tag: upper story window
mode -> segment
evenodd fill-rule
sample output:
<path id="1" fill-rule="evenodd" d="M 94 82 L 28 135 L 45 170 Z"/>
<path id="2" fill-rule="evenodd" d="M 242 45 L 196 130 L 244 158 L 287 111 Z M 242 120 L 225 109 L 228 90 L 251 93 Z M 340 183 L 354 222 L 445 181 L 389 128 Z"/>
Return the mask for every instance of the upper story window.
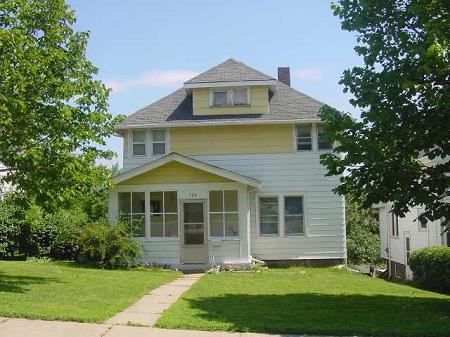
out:
<path id="1" fill-rule="evenodd" d="M 162 155 L 166 153 L 166 131 L 163 129 L 155 129 L 153 130 L 152 131 L 152 152 L 153 156 L 160 155 Z"/>
<path id="2" fill-rule="evenodd" d="M 133 156 L 144 156 L 146 153 L 146 131 L 144 130 L 133 130 L 132 137 L 132 150 Z"/>
<path id="3" fill-rule="evenodd" d="M 153 129 L 148 131 L 149 133 L 149 143 L 147 140 L 147 130 L 132 130 L 132 156 L 144 156 L 149 155 L 154 156 L 163 155 L 167 153 L 167 131 L 164 129 Z M 148 144 L 150 145 L 148 151 L 147 148 Z"/>
<path id="4" fill-rule="evenodd" d="M 321 150 L 325 150 L 332 149 L 332 144 L 329 139 L 327 135 L 326 130 L 324 126 L 319 125 L 317 126 L 318 140 L 318 149 Z"/>
<path id="5" fill-rule="evenodd" d="M 297 149 L 298 151 L 305 150 L 312 150 L 312 125 L 310 124 L 299 124 L 301 125 L 297 125 L 296 129 L 297 135 Z"/>
<path id="6" fill-rule="evenodd" d="M 213 106 L 243 106 L 250 105 L 250 92 L 249 88 L 241 88 L 237 89 L 221 90 L 216 90 L 212 91 L 211 104 Z"/>

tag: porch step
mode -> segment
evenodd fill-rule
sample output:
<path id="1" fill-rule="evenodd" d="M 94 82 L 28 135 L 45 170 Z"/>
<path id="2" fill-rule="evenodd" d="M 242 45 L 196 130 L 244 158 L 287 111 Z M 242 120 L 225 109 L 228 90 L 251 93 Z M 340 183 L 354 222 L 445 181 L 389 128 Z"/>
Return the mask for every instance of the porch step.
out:
<path id="1" fill-rule="evenodd" d="M 209 267 L 205 264 L 181 264 L 179 268 L 180 270 L 181 271 L 186 274 L 189 273 L 201 273 L 205 272 L 208 268 Z"/>

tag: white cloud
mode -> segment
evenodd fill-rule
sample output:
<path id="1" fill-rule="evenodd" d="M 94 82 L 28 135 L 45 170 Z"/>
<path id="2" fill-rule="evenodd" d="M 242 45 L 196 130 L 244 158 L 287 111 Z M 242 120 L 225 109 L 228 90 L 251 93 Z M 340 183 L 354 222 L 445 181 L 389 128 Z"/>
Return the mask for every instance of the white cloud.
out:
<path id="1" fill-rule="evenodd" d="M 154 70 L 149 72 L 148 72 L 131 79 L 125 80 L 106 80 L 106 86 L 112 89 L 114 93 L 118 93 L 126 90 L 132 87 L 144 86 L 159 87 L 172 87 L 180 85 L 187 80 L 199 74 L 197 72 L 189 70 Z"/>
<path id="2" fill-rule="evenodd" d="M 301 80 L 306 81 L 314 81 L 318 80 L 322 77 L 322 73 L 320 69 L 311 67 L 304 67 L 306 68 L 302 68 L 297 71 L 296 72 L 297 77 Z"/>

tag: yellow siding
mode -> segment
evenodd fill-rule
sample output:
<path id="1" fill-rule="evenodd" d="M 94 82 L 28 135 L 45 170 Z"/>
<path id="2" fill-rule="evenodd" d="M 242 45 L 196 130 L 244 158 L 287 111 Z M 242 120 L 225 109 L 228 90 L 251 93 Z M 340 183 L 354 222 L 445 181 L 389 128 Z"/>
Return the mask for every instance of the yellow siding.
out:
<path id="1" fill-rule="evenodd" d="M 264 86 L 254 86 L 250 88 L 250 106 L 236 107 L 210 107 L 210 88 L 201 88 L 193 90 L 193 115 L 219 115 L 254 114 L 263 114 L 268 112 L 268 87 Z"/>
<path id="2" fill-rule="evenodd" d="M 293 150 L 293 142 L 292 125 L 276 124 L 274 125 L 224 126 L 173 128 L 170 130 L 171 146 L 171 151 L 186 155 L 209 155 L 232 154 L 249 154 L 272 153 L 291 153 Z"/>
<path id="3" fill-rule="evenodd" d="M 160 184 L 183 183 L 200 183 L 223 182 L 230 182 L 231 180 L 191 167 L 177 162 L 171 162 L 155 169 L 120 183 L 122 185 Z"/>

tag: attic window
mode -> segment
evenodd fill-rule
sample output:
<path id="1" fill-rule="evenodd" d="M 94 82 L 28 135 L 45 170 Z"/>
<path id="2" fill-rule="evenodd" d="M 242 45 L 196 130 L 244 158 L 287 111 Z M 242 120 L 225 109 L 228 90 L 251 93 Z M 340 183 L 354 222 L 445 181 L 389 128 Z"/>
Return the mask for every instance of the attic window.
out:
<path id="1" fill-rule="evenodd" d="M 215 107 L 226 106 L 245 106 L 250 105 L 250 92 L 249 88 L 241 88 L 237 89 L 219 90 L 212 91 L 211 100 L 211 106 L 217 106 Z"/>

